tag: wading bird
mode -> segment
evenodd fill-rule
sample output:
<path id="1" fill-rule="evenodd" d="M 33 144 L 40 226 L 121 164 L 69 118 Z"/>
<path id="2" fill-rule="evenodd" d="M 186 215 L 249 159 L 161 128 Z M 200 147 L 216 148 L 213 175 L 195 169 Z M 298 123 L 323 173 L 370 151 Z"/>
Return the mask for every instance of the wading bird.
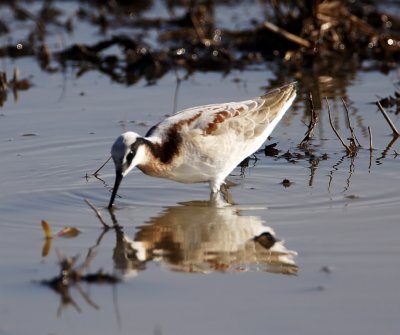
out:
<path id="1" fill-rule="evenodd" d="M 134 132 L 125 132 L 117 138 L 112 147 L 111 153 L 115 166 L 116 175 L 115 182 L 108 208 L 112 208 L 121 181 L 134 167 L 138 167 L 145 174 L 156 177 L 164 178 L 184 183 L 191 183 L 208 182 L 212 192 L 218 192 L 225 179 L 237 165 L 260 148 L 292 103 L 296 95 L 295 82 L 267 93 L 257 98 L 246 101 L 214 104 L 190 108 L 179 112 L 167 118 L 150 129 L 144 137 Z"/>

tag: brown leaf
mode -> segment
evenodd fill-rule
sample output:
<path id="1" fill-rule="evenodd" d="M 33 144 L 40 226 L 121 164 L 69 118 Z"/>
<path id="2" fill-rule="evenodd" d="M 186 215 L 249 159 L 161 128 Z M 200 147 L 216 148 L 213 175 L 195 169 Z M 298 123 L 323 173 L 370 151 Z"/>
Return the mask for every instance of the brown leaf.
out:
<path id="1" fill-rule="evenodd" d="M 57 233 L 57 235 L 58 237 L 71 238 L 78 236 L 81 232 L 80 230 L 74 227 L 65 227 Z"/>

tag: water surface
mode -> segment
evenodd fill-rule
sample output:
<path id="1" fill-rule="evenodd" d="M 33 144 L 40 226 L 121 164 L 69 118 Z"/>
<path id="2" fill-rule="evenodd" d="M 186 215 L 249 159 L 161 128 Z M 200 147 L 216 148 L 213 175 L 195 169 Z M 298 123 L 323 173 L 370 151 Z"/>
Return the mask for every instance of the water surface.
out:
<path id="1" fill-rule="evenodd" d="M 121 187 L 114 219 L 124 228 L 119 234 L 112 230 L 104 234 L 98 219 L 84 201 L 86 197 L 101 210 L 106 221 L 111 224 L 112 219 L 106 210 L 114 175 L 112 162 L 105 166 L 96 180 L 91 174 L 108 158 L 111 144 L 120 133 L 128 129 L 144 134 L 149 127 L 173 112 L 177 77 L 171 73 L 151 87 L 142 82 L 132 88 L 115 85 L 98 73 L 89 73 L 77 80 L 68 70 L 65 74 L 43 74 L 28 58 L 4 64 L 8 70 L 18 64 L 24 76 L 32 76 L 35 86 L 21 93 L 17 102 L 10 94 L 1 110 L 0 125 L 0 207 L 1 217 L 0 249 L 3 256 L 0 265 L 0 334 L 46 333 L 65 334 L 110 333 L 133 334 L 261 334 L 267 332 L 281 334 L 376 334 L 395 334 L 398 329 L 399 233 L 399 140 L 384 153 L 391 140 L 390 129 L 371 101 L 392 91 L 397 74 L 359 73 L 346 91 L 353 122 L 363 148 L 352 158 L 347 156 L 329 126 L 325 102 L 321 111 L 320 122 L 310 147 L 315 155 L 311 158 L 300 158 L 293 162 L 259 154 L 242 175 L 239 167 L 229 179 L 234 184 L 229 190 L 234 206 L 216 207 L 209 201 L 209 189 L 207 184 L 185 185 L 144 176 L 137 169 L 127 177 Z M 177 96 L 177 109 L 204 104 L 245 99 L 261 94 L 274 75 L 270 71 L 237 71 L 225 76 L 216 73 L 196 74 L 181 83 Z M 121 276 L 125 280 L 117 285 L 82 285 L 70 287 L 70 300 L 66 301 L 39 281 L 59 275 L 56 250 L 67 256 L 79 255 L 82 262 L 90 249 L 97 253 L 88 270 L 94 272 L 101 268 L 106 272 Z M 273 133 L 270 143 L 277 142 L 280 153 L 300 151 L 297 147 L 306 129 L 304 122 L 308 122 L 304 88 L 299 86 L 299 98 Z M 66 226 L 75 226 L 83 232 L 75 238 L 53 238 L 47 257 L 42 256 L 44 241 L 40 221 L 46 219 L 55 232 Z M 348 134 L 344 110 L 339 96 L 332 96 L 331 105 L 335 124 L 344 137 Z M 254 237 L 267 231 L 282 240 L 270 249 L 254 241 Z M 375 150 L 370 154 L 366 126 L 372 127 Z M 293 183 L 286 189 L 281 183 L 286 177 Z M 399 117 L 392 113 L 391 118 L 400 127 Z"/>

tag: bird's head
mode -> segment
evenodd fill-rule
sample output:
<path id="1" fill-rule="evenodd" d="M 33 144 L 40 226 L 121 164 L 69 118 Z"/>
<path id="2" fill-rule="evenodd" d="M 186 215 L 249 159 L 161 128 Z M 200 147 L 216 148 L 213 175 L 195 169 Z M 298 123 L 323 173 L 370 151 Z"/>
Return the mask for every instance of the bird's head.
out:
<path id="1" fill-rule="evenodd" d="M 108 208 L 111 209 L 120 184 L 124 176 L 126 176 L 132 169 L 143 161 L 145 157 L 145 150 L 144 146 L 145 142 L 144 138 L 133 132 L 126 132 L 119 136 L 114 143 L 111 149 L 111 155 L 113 159 L 115 166 L 115 170 L 116 174 L 114 187 L 113 189 Z"/>

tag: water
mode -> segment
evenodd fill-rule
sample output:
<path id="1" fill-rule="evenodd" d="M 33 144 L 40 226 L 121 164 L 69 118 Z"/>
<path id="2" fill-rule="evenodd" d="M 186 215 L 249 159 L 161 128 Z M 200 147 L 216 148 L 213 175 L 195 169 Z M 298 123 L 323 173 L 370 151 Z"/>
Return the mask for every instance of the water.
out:
<path id="1" fill-rule="evenodd" d="M 242 177 L 238 168 L 229 179 L 237 184 L 229 189 L 235 206 L 217 209 L 209 205 L 208 184 L 184 185 L 148 177 L 136 170 L 124 180 L 117 203 L 116 219 L 123 228 L 123 236 L 111 230 L 104 234 L 98 219 L 83 200 L 87 198 L 101 210 L 106 221 L 112 223 L 106 209 L 114 176 L 112 163 L 107 164 L 100 173 L 101 181 L 91 175 L 108 157 L 111 144 L 117 135 L 128 128 L 143 134 L 149 127 L 173 111 L 176 82 L 174 74 L 168 74 L 154 86 L 146 86 L 144 82 L 132 87 L 119 87 L 95 72 L 77 80 L 71 73 L 46 75 L 26 58 L 17 62 L 24 76 L 32 76 L 35 86 L 21 93 L 17 102 L 10 96 L 1 111 L 0 150 L 1 155 L 0 180 L 2 191 L 0 195 L 1 301 L 0 334 L 44 333 L 75 334 L 97 333 L 146 334 L 259 334 L 267 332 L 283 334 L 330 334 L 339 332 L 355 334 L 395 334 L 398 328 L 399 297 L 397 288 L 400 227 L 398 223 L 399 184 L 399 142 L 394 144 L 384 159 L 377 160 L 391 139 L 389 128 L 372 103 L 376 96 L 391 92 L 396 74 L 359 73 L 347 92 L 351 100 L 351 116 L 360 140 L 364 146 L 353 160 L 347 157 L 328 124 L 325 105 L 312 145 L 318 158 L 328 153 L 328 159 L 321 159 L 312 174 L 308 158 L 292 163 L 259 154 L 255 167 L 250 166 Z M 177 104 L 179 109 L 200 104 L 245 99 L 261 93 L 271 74 L 266 71 L 233 72 L 225 77 L 214 73 L 194 75 L 179 87 Z M 125 280 L 119 285 L 82 285 L 69 288 L 70 300 L 62 302 L 61 296 L 39 282 L 58 276 L 57 251 L 67 256 L 79 255 L 82 263 L 90 247 L 97 252 L 88 272 L 99 270 L 122 276 Z M 299 151 L 296 147 L 304 135 L 305 104 L 301 94 L 293 109 L 273 132 L 272 142 L 277 142 L 281 153 Z M 42 256 L 45 242 L 40 224 L 42 219 L 47 220 L 55 233 L 66 226 L 77 227 L 83 232 L 74 239 L 53 238 L 47 257 Z M 272 230 L 283 243 L 269 253 L 252 240 L 254 234 Z M 346 134 L 345 115 L 339 100 L 331 106 L 340 133 Z M 369 125 L 373 128 L 375 150 L 370 158 L 367 135 L 360 130 Z M 293 184 L 286 189 L 281 183 L 287 177 Z M 391 113 L 394 122 L 398 125 L 400 119 Z"/>
<path id="2" fill-rule="evenodd" d="M 20 67 L 22 78 L 30 78 L 34 85 L 16 97 L 9 93 L 0 113 L 0 253 L 0 334 L 89 334 L 93 333 L 144 334 L 370 334 L 397 334 L 399 326 L 399 215 L 400 189 L 399 164 L 400 140 L 393 143 L 390 129 L 373 102 L 392 93 L 400 75 L 395 70 L 385 75 L 375 72 L 337 73 L 335 78 L 317 77 L 305 72 L 285 81 L 299 80 L 299 95 L 294 105 L 274 131 L 270 143 L 276 143 L 281 155 L 289 151 L 294 155 L 291 161 L 257 154 L 257 161 L 251 160 L 243 175 L 238 167 L 229 178 L 233 185 L 229 189 L 232 206 L 216 207 L 210 199 L 208 184 L 185 185 L 146 176 L 136 169 L 122 183 L 113 218 L 106 210 L 115 176 L 112 163 L 107 164 L 96 179 L 92 174 L 108 158 L 112 143 L 122 131 L 132 130 L 144 135 L 149 128 L 176 110 L 211 103 L 245 100 L 263 93 L 281 75 L 275 66 L 258 65 L 251 70 L 220 73 L 195 73 L 177 87 L 175 72 L 168 73 L 153 86 L 143 80 L 130 87 L 116 84 L 94 70 L 76 79 L 74 68 L 67 68 L 64 73 L 43 73 L 32 58 L 20 58 L 15 60 L 3 59 L 1 64 L 10 79 L 14 66 Z M 304 136 L 308 119 L 307 95 L 309 90 L 315 91 L 319 79 L 320 98 L 328 95 L 334 124 L 345 139 L 349 136 L 345 112 L 340 97 L 345 98 L 356 133 L 363 146 L 353 158 L 347 156 L 329 125 L 326 102 L 316 99 L 315 104 L 322 106 L 314 137 L 307 149 L 314 155 L 309 156 L 297 146 Z M 74 284 L 62 296 L 40 282 L 59 276 L 58 253 L 65 257 L 79 255 L 78 266 L 90 254 L 95 255 L 85 273 L 95 273 L 100 269 L 123 280 L 118 284 Z M 251 27 L 260 14 L 254 4 L 246 9 L 247 16 L 239 16 L 242 7 L 219 6 L 215 14 L 222 27 Z M 90 43 L 100 35 L 84 23 L 68 37 L 62 30 L 49 35 L 47 41 L 53 51 L 64 48 L 64 40 Z M 82 232 L 74 238 L 54 237 L 50 242 L 44 239 L 40 220 L 49 222 L 55 236 L 63 227 L 76 227 Z M 83 199 L 89 199 L 101 212 L 106 223 L 118 222 L 122 229 L 106 231 Z M 268 250 L 253 238 L 263 233 L 273 234 L 280 241 Z M 24 37 L 27 22 L 16 27 L 12 42 Z M 59 4 L 69 16 L 75 9 L 76 3 Z M 156 1 L 155 16 L 166 15 L 165 8 Z M 374 151 L 369 150 L 368 126 L 372 129 Z M 151 30 L 146 36 L 151 45 L 157 45 Z M 390 113 L 393 122 L 400 128 L 400 116 Z M 281 184 L 285 178 L 292 182 L 289 188 Z M 113 32 L 124 32 L 124 28 L 116 28 Z"/>

